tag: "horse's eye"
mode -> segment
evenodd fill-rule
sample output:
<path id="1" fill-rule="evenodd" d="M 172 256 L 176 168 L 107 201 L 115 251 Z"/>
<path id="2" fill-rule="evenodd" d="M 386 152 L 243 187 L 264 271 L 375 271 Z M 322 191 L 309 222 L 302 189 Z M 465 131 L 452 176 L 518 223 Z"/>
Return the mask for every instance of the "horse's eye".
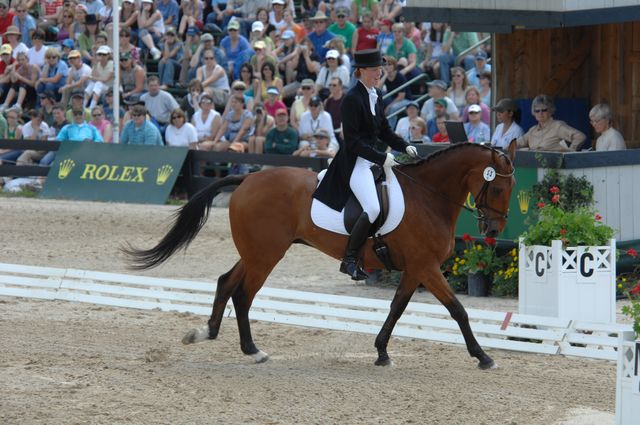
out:
<path id="1" fill-rule="evenodd" d="M 490 189 L 492 189 L 492 193 L 493 195 L 498 196 L 502 193 L 503 189 L 499 187 L 494 187 Z"/>

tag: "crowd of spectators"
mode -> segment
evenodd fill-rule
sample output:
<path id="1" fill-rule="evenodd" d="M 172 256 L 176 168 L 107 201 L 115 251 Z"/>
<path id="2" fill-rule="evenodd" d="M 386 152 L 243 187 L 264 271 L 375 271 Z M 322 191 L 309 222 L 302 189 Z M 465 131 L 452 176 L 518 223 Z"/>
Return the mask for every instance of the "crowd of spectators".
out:
<path id="1" fill-rule="evenodd" d="M 538 123 L 525 134 L 518 124 L 522 112 L 510 98 L 491 104 L 491 45 L 478 43 L 486 34 L 453 31 L 446 23 L 410 22 L 401 17 L 405 0 L 303 0 L 295 3 L 291 0 L 122 0 L 120 9 L 119 58 L 113 55 L 113 0 L 0 0 L 0 137 L 4 139 L 29 139 L 114 142 L 114 116 L 120 117 L 120 144 L 184 146 L 191 149 L 331 157 L 336 153 L 342 140 L 340 106 L 345 93 L 355 82 L 350 60 L 356 51 L 378 47 L 386 59 L 379 88 L 387 94 L 423 73 L 427 77 L 384 98 L 385 111 L 397 133 L 408 141 L 419 143 L 448 142 L 445 120 L 463 121 L 469 141 L 502 147 L 515 138 L 521 148 L 563 151 L 579 149 L 586 135 L 553 118 L 554 100 L 542 94 L 534 99 L 531 112 Z M 589 116 L 595 132 L 600 136 L 595 149 L 624 149 L 622 135 L 612 128 L 611 111 L 607 105 L 595 105 Z M 50 164 L 54 157 L 44 152 L 0 150 L 0 162 Z M 115 66 L 120 67 L 119 92 L 113 93 Z M 489 127 L 492 108 L 499 124 L 493 133 Z M 114 94 L 120 97 L 122 109 L 113 111 Z M 426 93 L 430 96 L 422 105 L 413 100 Z"/>

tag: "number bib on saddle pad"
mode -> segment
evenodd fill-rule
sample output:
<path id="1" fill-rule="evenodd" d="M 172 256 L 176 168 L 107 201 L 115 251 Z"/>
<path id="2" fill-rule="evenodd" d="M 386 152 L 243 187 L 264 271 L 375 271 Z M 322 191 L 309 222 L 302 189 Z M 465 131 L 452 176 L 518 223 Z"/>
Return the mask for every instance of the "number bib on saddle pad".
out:
<path id="1" fill-rule="evenodd" d="M 345 235 L 350 235 L 345 227 L 344 218 L 344 210 L 339 212 L 327 206 L 317 199 L 313 198 L 311 208 L 311 219 L 316 226 L 329 231 Z M 395 174 L 392 173 L 391 177 L 388 181 L 389 212 L 386 220 L 376 234 L 384 235 L 389 233 L 397 227 L 403 218 L 405 208 L 402 190 L 396 178 Z M 323 170 L 318 175 L 318 184 L 321 182 L 327 170 Z"/>

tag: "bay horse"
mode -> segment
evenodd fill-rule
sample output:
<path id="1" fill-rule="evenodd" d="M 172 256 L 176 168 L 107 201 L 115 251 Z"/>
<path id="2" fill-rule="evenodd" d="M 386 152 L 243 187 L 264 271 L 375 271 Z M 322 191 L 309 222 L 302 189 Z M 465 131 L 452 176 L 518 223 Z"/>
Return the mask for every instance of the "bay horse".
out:
<path id="1" fill-rule="evenodd" d="M 454 229 L 461 209 L 469 193 L 474 196 L 480 233 L 494 237 L 505 227 L 511 193 L 515 184 L 513 160 L 515 153 L 515 143 L 510 144 L 507 153 L 481 145 L 465 143 L 452 145 L 412 164 L 399 165 L 393 168 L 402 189 L 405 203 L 404 217 L 396 229 L 384 236 L 394 265 L 403 272 L 386 320 L 375 340 L 378 355 L 375 365 L 390 365 L 387 347 L 393 329 L 419 284 L 424 286 L 446 307 L 459 326 L 470 355 L 477 358 L 481 369 L 493 368 L 496 364 L 483 350 L 473 335 L 465 309 L 454 295 L 440 269 L 441 264 L 449 258 L 454 248 Z M 258 362 L 265 362 L 269 356 L 255 346 L 251 333 L 249 313 L 254 297 L 272 270 L 293 243 L 305 243 L 339 260 L 344 255 L 347 237 L 318 227 L 311 221 L 310 212 L 312 196 L 317 184 L 317 173 L 305 169 L 281 167 L 244 175 L 229 176 L 214 182 L 200 191 L 176 213 L 172 227 L 156 246 L 147 250 L 136 249 L 130 246 L 123 248 L 132 268 L 140 270 L 154 267 L 165 261 L 178 250 L 189 245 L 206 222 L 212 200 L 223 186 L 238 185 L 232 195 L 229 206 L 231 233 L 241 258 L 230 270 L 219 277 L 211 316 L 206 325 L 189 331 L 182 340 L 186 345 L 217 337 L 227 302 L 231 297 L 235 309 L 242 352 Z M 364 268 L 383 269 L 383 264 L 374 254 L 370 238 L 362 252 Z"/>

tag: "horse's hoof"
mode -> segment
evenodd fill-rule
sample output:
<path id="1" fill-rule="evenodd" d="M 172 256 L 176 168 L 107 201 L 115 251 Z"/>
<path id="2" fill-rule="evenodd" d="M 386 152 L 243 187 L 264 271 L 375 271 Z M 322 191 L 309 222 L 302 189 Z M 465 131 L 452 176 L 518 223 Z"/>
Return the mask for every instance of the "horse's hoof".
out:
<path id="1" fill-rule="evenodd" d="M 266 362 L 269 358 L 268 354 L 260 350 L 256 353 L 250 355 L 252 356 L 255 361 L 255 363 L 262 363 Z"/>
<path id="2" fill-rule="evenodd" d="M 478 368 L 482 370 L 496 369 L 498 367 L 496 363 L 491 359 L 488 360 L 490 361 L 483 362 L 479 362 L 478 364 Z"/>
<path id="3" fill-rule="evenodd" d="M 392 362 L 390 358 L 382 359 L 378 358 L 375 362 L 374 364 L 377 366 L 392 366 Z"/>
<path id="4" fill-rule="evenodd" d="M 182 339 L 182 343 L 186 345 L 201 342 L 207 339 L 209 334 L 209 328 L 207 324 L 204 327 L 191 329 Z"/>

